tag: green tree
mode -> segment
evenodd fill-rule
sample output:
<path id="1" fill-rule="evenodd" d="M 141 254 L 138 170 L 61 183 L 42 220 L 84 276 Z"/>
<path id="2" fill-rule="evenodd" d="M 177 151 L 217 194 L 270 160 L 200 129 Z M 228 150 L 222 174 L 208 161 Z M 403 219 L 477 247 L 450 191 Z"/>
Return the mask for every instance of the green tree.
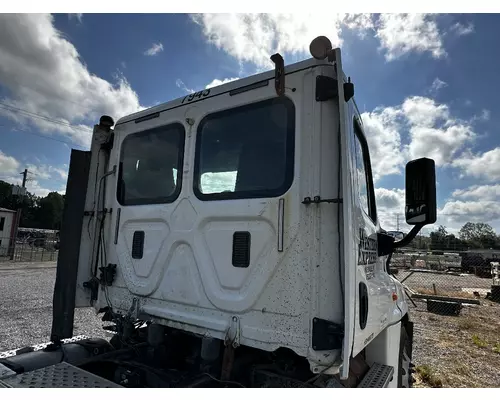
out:
<path id="1" fill-rule="evenodd" d="M 4 181 L 0 181 L 0 207 L 16 210 L 21 209 L 21 217 L 20 226 L 28 228 L 54 229 L 59 230 L 61 223 L 65 197 L 56 192 L 51 192 L 46 197 L 41 198 L 27 191 L 24 196 L 17 196 L 12 194 L 12 185 Z"/>
<path id="2" fill-rule="evenodd" d="M 0 181 L 0 207 L 15 210 L 21 209 L 21 218 L 20 225 L 23 227 L 37 227 L 36 219 L 35 215 L 38 205 L 39 198 L 36 196 L 28 192 L 23 196 L 12 195 L 12 185 L 4 181 Z"/>
<path id="3" fill-rule="evenodd" d="M 495 247 L 499 240 L 493 228 L 488 224 L 480 222 L 477 223 L 467 222 L 460 230 L 459 234 L 460 238 L 468 243 L 470 247 L 483 248 L 490 248 Z"/>
<path id="4" fill-rule="evenodd" d="M 431 249 L 444 249 L 445 245 L 445 240 L 448 233 L 445 226 L 441 225 L 440 225 L 437 230 L 430 233 L 430 242 Z"/>
<path id="5" fill-rule="evenodd" d="M 43 198 L 39 201 L 38 216 L 37 220 L 40 228 L 47 229 L 60 229 L 64 204 L 64 200 L 63 196 L 56 192 L 50 192 L 47 196 Z"/>
<path id="6" fill-rule="evenodd" d="M 445 227 L 442 225 L 435 231 L 430 233 L 430 248 L 433 250 L 439 250 L 460 251 L 466 249 L 467 245 L 464 241 L 458 238 L 453 234 L 449 234 Z"/>

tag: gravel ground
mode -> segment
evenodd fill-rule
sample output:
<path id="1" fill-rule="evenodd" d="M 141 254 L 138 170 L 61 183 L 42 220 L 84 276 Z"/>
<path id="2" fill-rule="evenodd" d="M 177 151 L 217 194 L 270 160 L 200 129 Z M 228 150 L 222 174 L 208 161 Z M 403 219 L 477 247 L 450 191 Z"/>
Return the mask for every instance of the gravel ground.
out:
<path id="1" fill-rule="evenodd" d="M 0 263 L 0 352 L 40 343 L 49 342 L 52 322 L 52 297 L 56 274 L 55 263 Z M 74 335 L 84 335 L 98 337 L 107 336 L 101 328 L 103 324 L 99 317 L 95 315 L 93 309 L 75 309 L 75 320 Z"/>
<path id="2" fill-rule="evenodd" d="M 414 346 L 413 361 L 417 367 L 415 387 L 452 387 L 459 388 L 482 387 L 500 387 L 500 305 L 481 298 L 481 305 L 465 306 L 461 311 L 459 316 L 443 316 L 427 312 L 425 302 L 417 301 L 417 308 L 410 307 L 410 317 L 414 323 Z"/>
<path id="3" fill-rule="evenodd" d="M 458 317 L 441 316 L 428 313 L 422 301 L 417 302 L 417 308 L 411 307 L 411 318 L 414 322 L 414 362 L 420 372 L 415 374 L 417 387 L 441 386 L 448 387 L 500 387 L 500 305 L 483 299 L 480 306 L 465 307 Z M 52 297 L 56 274 L 55 263 L 0 263 L 0 352 L 49 341 L 52 319 Z M 76 309 L 74 334 L 101 337 L 108 336 L 101 328 L 103 324 L 92 309 Z M 483 286 L 483 282 L 473 281 L 474 285 Z M 458 285 L 454 276 L 452 286 Z"/>

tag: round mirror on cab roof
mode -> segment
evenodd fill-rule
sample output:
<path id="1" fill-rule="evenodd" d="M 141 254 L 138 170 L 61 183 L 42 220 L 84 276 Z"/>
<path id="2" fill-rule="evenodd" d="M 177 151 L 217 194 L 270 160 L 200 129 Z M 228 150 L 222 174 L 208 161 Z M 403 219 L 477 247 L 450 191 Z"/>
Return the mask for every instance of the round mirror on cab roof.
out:
<path id="1" fill-rule="evenodd" d="M 332 44 L 330 40 L 325 36 L 319 36 L 312 41 L 310 45 L 310 52 L 312 56 L 316 59 L 320 60 L 324 60 L 328 56 L 328 52 L 332 50 Z"/>

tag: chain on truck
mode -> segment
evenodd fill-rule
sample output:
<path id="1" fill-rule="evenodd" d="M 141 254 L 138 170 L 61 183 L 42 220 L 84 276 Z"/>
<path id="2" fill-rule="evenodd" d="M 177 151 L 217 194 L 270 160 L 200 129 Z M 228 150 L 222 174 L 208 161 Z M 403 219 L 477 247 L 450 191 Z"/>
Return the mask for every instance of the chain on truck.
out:
<path id="1" fill-rule="evenodd" d="M 413 328 L 402 286 L 390 273 L 390 258 L 395 248 L 407 245 L 424 225 L 436 222 L 435 161 L 426 158 L 410 161 L 406 167 L 406 221 L 414 228 L 398 242 L 381 228 L 376 206 L 370 157 L 362 121 L 354 100 L 354 83 L 343 73 L 340 49 L 333 49 L 327 37 L 318 37 L 310 44 L 311 59 L 286 66 L 281 55 L 273 55 L 274 70 L 212 88 L 113 121 L 105 115 L 94 128 L 90 152 L 72 150 L 54 293 L 51 342 L 41 348 L 24 350 L 0 360 L 0 385 L 15 387 L 411 387 Z M 102 319 L 105 339 L 73 338 L 74 309 L 92 306 Z"/>

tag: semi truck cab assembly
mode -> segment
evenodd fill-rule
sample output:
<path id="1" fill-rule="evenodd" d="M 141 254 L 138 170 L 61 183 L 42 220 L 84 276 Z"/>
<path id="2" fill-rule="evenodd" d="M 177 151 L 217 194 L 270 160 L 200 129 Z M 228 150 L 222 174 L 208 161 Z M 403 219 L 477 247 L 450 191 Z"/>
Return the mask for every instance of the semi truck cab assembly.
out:
<path id="1" fill-rule="evenodd" d="M 72 150 L 54 294 L 51 343 L 43 348 L 0 359 L 0 384 L 7 387 L 351 387 L 411 387 L 412 326 L 402 285 L 389 273 L 391 252 L 411 241 L 423 226 L 436 222 L 436 192 L 434 160 L 424 158 L 408 162 L 406 169 L 406 221 L 415 228 L 398 242 L 381 228 L 376 203 L 369 149 L 360 115 L 354 100 L 355 82 L 344 74 L 340 49 L 333 49 L 328 38 L 318 37 L 310 44 L 312 59 L 285 66 L 280 54 L 271 55 L 274 70 L 194 93 L 117 120 L 104 115 L 94 129 L 90 151 Z M 74 308 L 91 307 L 100 315 L 110 340 L 81 338 L 73 341 Z"/>

